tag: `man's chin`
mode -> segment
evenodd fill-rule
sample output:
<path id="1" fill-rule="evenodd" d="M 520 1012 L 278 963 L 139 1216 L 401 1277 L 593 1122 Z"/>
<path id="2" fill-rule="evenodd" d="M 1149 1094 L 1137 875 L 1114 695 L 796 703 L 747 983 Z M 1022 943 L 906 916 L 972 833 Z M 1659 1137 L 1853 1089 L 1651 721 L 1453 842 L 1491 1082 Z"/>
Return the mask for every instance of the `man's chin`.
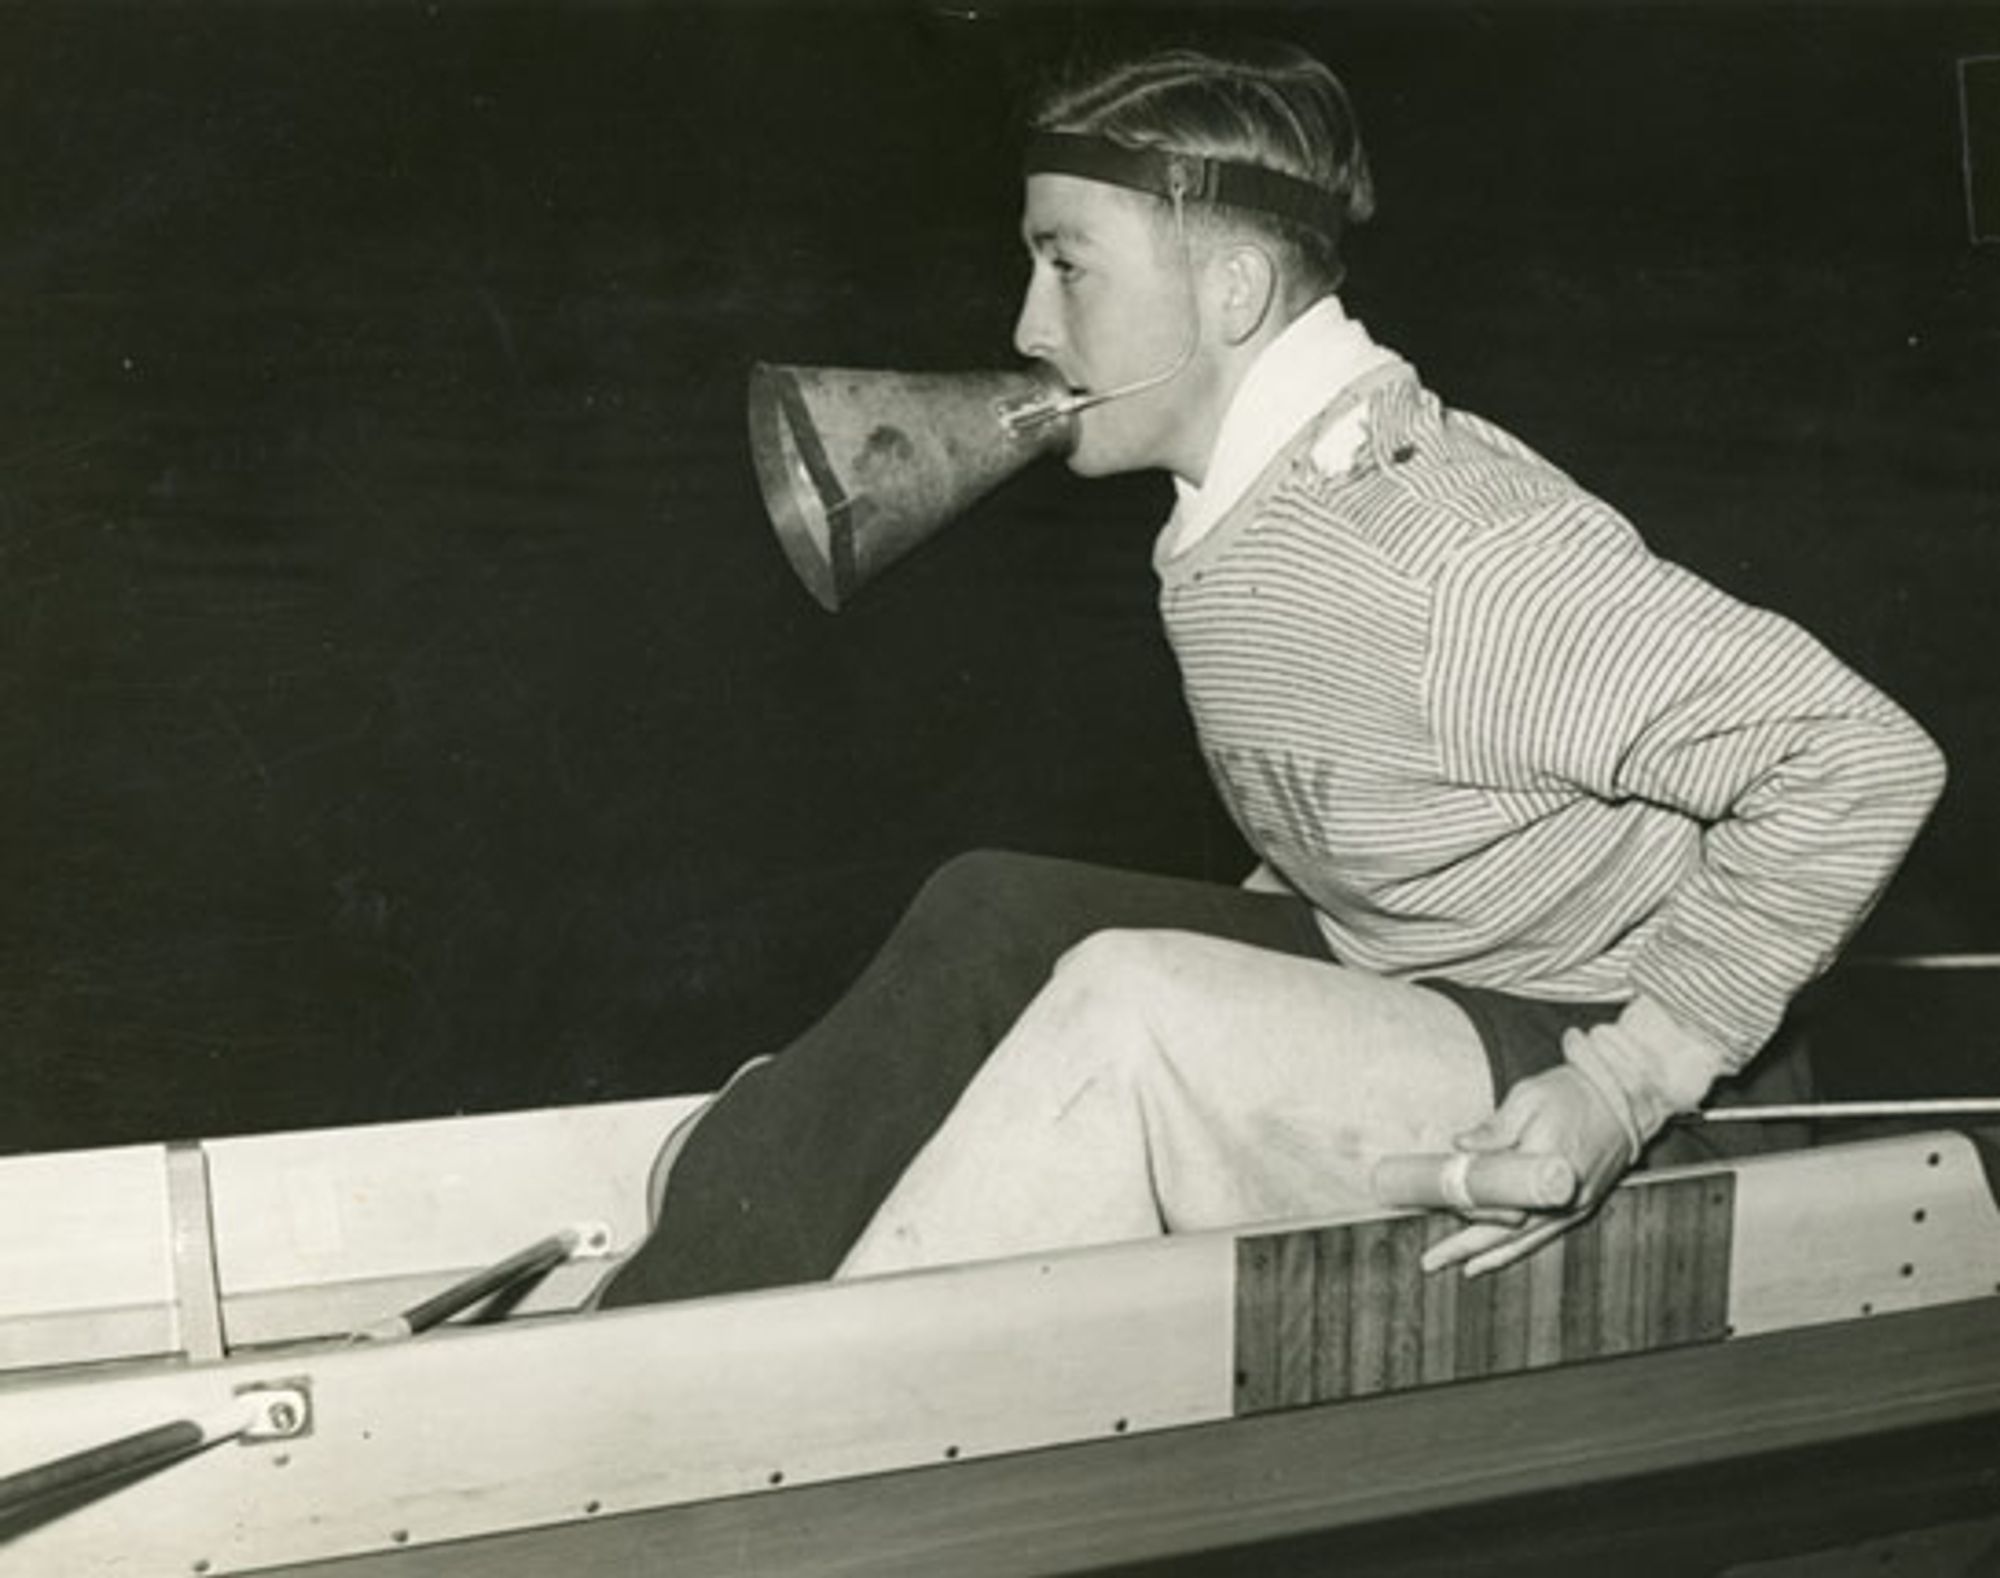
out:
<path id="1" fill-rule="evenodd" d="M 1120 453 L 1116 448 L 1094 443 L 1086 436 L 1066 457 L 1067 468 L 1076 476 L 1090 478 L 1115 475 L 1141 468 L 1127 456 Z"/>
<path id="2" fill-rule="evenodd" d="M 1079 477 L 1105 477 L 1155 469 L 1162 463 L 1149 452 L 1154 448 L 1148 423 L 1131 419 L 1122 400 L 1088 408 L 1080 417 L 1077 440 L 1066 458 L 1068 469 Z"/>

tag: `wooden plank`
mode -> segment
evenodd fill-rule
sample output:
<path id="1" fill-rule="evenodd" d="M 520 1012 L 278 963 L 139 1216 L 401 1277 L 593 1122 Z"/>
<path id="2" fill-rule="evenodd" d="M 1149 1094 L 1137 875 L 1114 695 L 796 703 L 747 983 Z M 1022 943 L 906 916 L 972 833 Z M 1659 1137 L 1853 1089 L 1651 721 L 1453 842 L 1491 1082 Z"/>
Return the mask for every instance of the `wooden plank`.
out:
<path id="1" fill-rule="evenodd" d="M 1425 1305 L 1421 1257 L 1429 1231 L 1422 1215 L 1408 1215 L 1387 1223 L 1387 1274 L 1390 1296 L 1387 1314 L 1385 1385 L 1392 1390 L 1416 1386 L 1421 1381 L 1425 1343 L 1423 1328 Z"/>
<path id="2" fill-rule="evenodd" d="M 1732 1286 L 1731 1282 L 1736 1211 L 1735 1174 L 1728 1172 L 1706 1174 L 1699 1180 L 1700 1226 L 1696 1234 L 1695 1278 L 1703 1293 L 1696 1311 L 1690 1340 L 1711 1341 L 1731 1335 Z"/>
<path id="3" fill-rule="evenodd" d="M 1530 1256 L 1527 1264 L 1529 1283 L 1529 1342 L 1525 1362 L 1531 1369 L 1559 1363 L 1563 1356 L 1564 1312 L 1563 1301 L 1567 1272 L 1567 1259 L 1577 1235 L 1570 1233 L 1560 1237 Z"/>
<path id="4" fill-rule="evenodd" d="M 1460 1299 L 1467 1281 L 1455 1268 L 1425 1278 L 1422 1289 L 1424 1346 L 1420 1380 L 1425 1384 L 1438 1384 L 1458 1378 L 1457 1335 L 1460 1317 Z M 1427 1214 L 1424 1241 L 1426 1249 L 1462 1229 L 1463 1223 L 1448 1213 L 1436 1212 Z"/>
<path id="5" fill-rule="evenodd" d="M 1560 1347 L 1563 1360 L 1585 1361 L 1598 1355 L 1601 1345 L 1598 1315 L 1603 1277 L 1604 1244 L 1598 1218 L 1592 1218 L 1572 1229 L 1565 1238 Z"/>
<path id="6" fill-rule="evenodd" d="M 1611 1192 L 1590 1224 L 1599 1240 L 1599 1272 L 1595 1352 L 1601 1356 L 1631 1353 L 1639 1349 L 1641 1336 L 1637 1324 L 1634 1285 L 1639 1246 L 1638 1220 L 1641 1209 L 1636 1188 L 1623 1188 Z"/>
<path id="7" fill-rule="evenodd" d="M 1698 1239 L 1705 1225 L 1702 1207 L 1703 1181 L 1691 1178 L 1660 1186 L 1666 1197 L 1661 1213 L 1665 1244 L 1662 1254 L 1653 1335 L 1657 1345 L 1670 1345 L 1694 1340 L 1704 1291 L 1696 1275 L 1700 1259 Z"/>
<path id="8" fill-rule="evenodd" d="M 1661 1345 L 1662 1307 L 1668 1296 L 1666 1281 L 1670 1206 L 1677 1185 L 1673 1182 L 1656 1182 L 1627 1192 L 1633 1220 L 1629 1306 L 1630 1351 L 1643 1351 Z"/>
<path id="9" fill-rule="evenodd" d="M 1468 1505 L 1856 1440 L 1880 1432 L 1989 1417 L 2000 1427 L 2000 1311 L 1988 1302 L 1497 1380 L 1477 1387 L 1425 1389 L 1360 1403 L 1287 1411 L 1231 1424 L 975 1463 L 498 1536 L 443 1549 L 299 1566 L 289 1578 L 621 1578 L 668 1570 L 680 1578 L 935 1578 L 1013 1578 L 1123 1566 L 1379 1525 Z"/>
<path id="10" fill-rule="evenodd" d="M 1527 1367 L 1530 1338 L 1530 1268 L 1524 1260 L 1489 1274 L 1488 1278 L 1493 1284 L 1493 1310 L 1489 1328 L 1488 1373 L 1513 1373 Z"/>
<path id="11" fill-rule="evenodd" d="M 1281 1406 L 1278 1324 L 1279 1315 L 1278 1234 L 1260 1234 L 1242 1239 L 1237 1243 L 1234 1314 L 1234 1380 L 1237 1412 L 1261 1412 Z"/>
<path id="12" fill-rule="evenodd" d="M 1465 1379 L 1491 1374 L 1496 1295 L 1492 1277 L 1483 1276 L 1475 1279 L 1461 1279 L 1457 1302 L 1457 1324 L 1455 1355 L 1458 1378 Z"/>
<path id="13" fill-rule="evenodd" d="M 1277 1242 L 1277 1399 L 1279 1406 L 1297 1406 L 1317 1401 L 1315 1334 L 1316 1330 L 1317 1250 L 1319 1235 L 1308 1231 L 1283 1234 Z"/>
<path id="14" fill-rule="evenodd" d="M 1315 1400 L 1330 1400 L 1349 1396 L 1351 1388 L 1351 1288 L 1354 1277 L 1354 1238 L 1350 1227 L 1331 1227 L 1318 1232 L 1314 1338 L 1316 1354 Z"/>
<path id="15" fill-rule="evenodd" d="M 1347 1360 L 1348 1396 L 1366 1396 L 1384 1391 L 1389 1383 L 1389 1317 L 1392 1295 L 1393 1252 L 1388 1220 L 1357 1223 L 1347 1230 L 1351 1236 L 1353 1274 L 1349 1280 L 1347 1328 L 1349 1338 Z"/>

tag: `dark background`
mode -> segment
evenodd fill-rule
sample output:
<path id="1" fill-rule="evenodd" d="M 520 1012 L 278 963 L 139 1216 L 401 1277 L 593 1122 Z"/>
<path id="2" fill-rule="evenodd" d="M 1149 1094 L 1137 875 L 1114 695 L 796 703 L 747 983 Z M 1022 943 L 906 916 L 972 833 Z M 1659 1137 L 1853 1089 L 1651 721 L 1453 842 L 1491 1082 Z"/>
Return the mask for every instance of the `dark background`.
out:
<path id="1" fill-rule="evenodd" d="M 1357 5 L 1283 9 L 565 6 L 550 4 L 23 5 L 0 9 L 0 150 L 0 1150 L 303 1126 L 698 1089 L 805 1024 L 859 964 L 932 864 L 960 848 L 998 844 L 1234 881 L 1249 860 L 1210 798 L 1154 623 L 1147 551 L 1167 495 L 1158 478 L 1084 485 L 1052 466 L 1024 476 L 835 619 L 796 587 L 762 519 L 742 428 L 743 378 L 753 359 L 920 368 L 1003 365 L 1020 280 L 1012 119 L 1035 63 L 1107 39 L 1227 20 L 1316 46 L 1350 81 L 1376 161 L 1382 211 L 1354 247 L 1348 304 L 1453 402 L 1505 424 L 1627 510 L 1662 551 L 1804 623 L 1923 719 L 1952 757 L 1953 787 L 1858 951 L 1982 951 L 2000 942 L 1994 590 L 2000 543 L 2000 247 L 1972 243 L 1958 61 L 2000 51 L 2000 10 L 1908 6 Z M 1819 1020 L 1864 1087 L 1891 1092 L 1994 1079 L 1967 974 L 1927 972 L 1891 993 L 1854 988 Z"/>

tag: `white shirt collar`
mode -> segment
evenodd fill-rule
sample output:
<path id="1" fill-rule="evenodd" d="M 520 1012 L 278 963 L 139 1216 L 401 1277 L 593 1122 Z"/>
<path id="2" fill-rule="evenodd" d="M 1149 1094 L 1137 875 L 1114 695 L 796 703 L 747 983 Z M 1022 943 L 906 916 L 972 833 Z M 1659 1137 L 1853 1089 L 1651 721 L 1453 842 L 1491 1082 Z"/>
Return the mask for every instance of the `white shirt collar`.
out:
<path id="1" fill-rule="evenodd" d="M 1233 507 L 1278 453 L 1339 390 L 1394 356 L 1373 342 L 1360 322 L 1348 317 L 1337 297 L 1327 296 L 1299 316 L 1260 353 L 1236 391 L 1220 426 L 1203 485 L 1197 487 L 1176 476 L 1177 507 L 1166 531 L 1171 554 L 1192 546 Z"/>

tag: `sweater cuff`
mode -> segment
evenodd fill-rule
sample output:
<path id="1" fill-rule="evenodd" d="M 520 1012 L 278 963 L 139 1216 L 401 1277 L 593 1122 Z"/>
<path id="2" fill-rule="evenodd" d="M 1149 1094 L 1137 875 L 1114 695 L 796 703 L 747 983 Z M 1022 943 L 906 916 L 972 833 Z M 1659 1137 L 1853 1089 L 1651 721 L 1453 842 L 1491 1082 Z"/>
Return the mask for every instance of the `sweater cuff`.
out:
<path id="1" fill-rule="evenodd" d="M 1641 997 L 1631 1002 L 1617 1020 L 1566 1033 L 1563 1045 L 1567 1061 L 1589 1080 L 1619 1116 L 1637 1154 L 1673 1115 L 1696 1110 L 1726 1066 L 1726 1050 L 1704 1035 L 1686 1028 L 1650 999 Z"/>

